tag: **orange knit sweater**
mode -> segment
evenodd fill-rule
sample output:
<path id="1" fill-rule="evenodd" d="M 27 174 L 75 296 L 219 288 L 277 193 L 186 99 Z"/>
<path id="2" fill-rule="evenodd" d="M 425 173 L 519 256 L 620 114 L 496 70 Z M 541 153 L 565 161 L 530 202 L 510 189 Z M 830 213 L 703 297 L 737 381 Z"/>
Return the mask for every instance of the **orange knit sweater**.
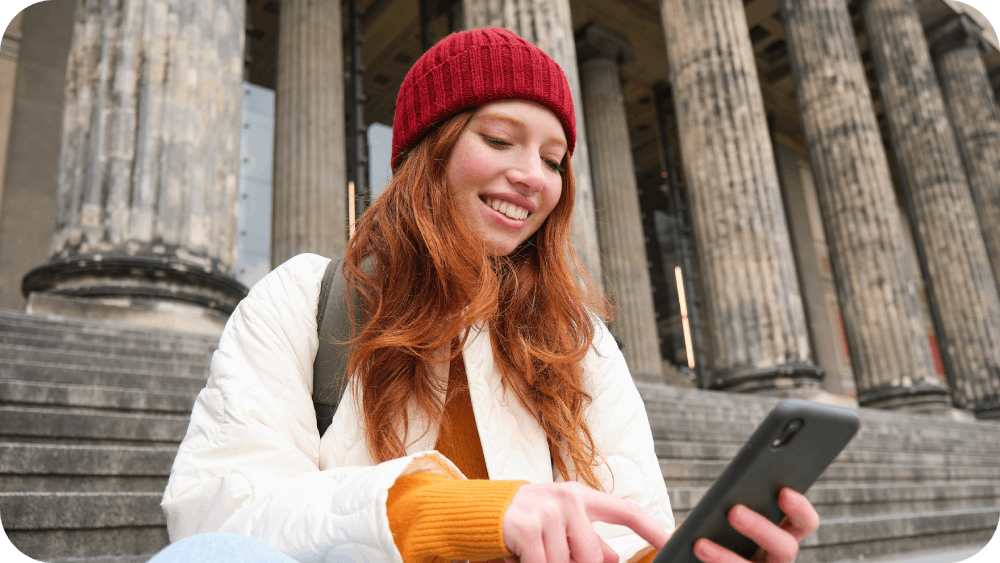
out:
<path id="1" fill-rule="evenodd" d="M 469 393 L 464 363 L 460 355 L 451 362 L 444 420 L 435 449 L 455 464 L 469 480 L 457 480 L 436 474 L 421 473 L 400 477 L 389 490 L 387 504 L 390 531 L 405 563 L 437 563 L 456 559 L 478 561 L 497 559 L 512 555 L 505 545 L 502 526 L 504 514 L 518 488 L 525 481 L 490 481 L 487 470 Z M 655 555 L 653 551 L 636 563 L 649 563 Z"/>

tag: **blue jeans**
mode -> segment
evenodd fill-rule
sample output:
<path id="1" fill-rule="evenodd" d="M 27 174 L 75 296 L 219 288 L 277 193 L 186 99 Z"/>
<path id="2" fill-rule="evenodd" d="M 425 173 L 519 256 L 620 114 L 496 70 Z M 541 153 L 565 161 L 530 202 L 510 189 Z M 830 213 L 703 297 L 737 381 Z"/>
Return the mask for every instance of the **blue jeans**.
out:
<path id="1" fill-rule="evenodd" d="M 296 563 L 294 560 L 260 540 L 233 533 L 216 532 L 199 534 L 185 538 L 166 547 L 147 563 Z"/>

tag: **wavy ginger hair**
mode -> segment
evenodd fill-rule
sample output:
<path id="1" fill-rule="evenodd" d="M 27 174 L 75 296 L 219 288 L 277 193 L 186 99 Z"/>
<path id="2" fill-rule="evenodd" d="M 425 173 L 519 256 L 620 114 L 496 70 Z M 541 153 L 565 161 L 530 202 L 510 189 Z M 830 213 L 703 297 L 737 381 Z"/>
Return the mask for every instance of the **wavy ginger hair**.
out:
<path id="1" fill-rule="evenodd" d="M 435 354 L 451 346 L 452 360 L 460 353 L 470 328 L 484 321 L 488 327 L 493 351 L 504 384 L 539 421 L 547 437 L 556 469 L 568 481 L 571 477 L 565 460 L 570 460 L 579 480 L 596 489 L 601 489 L 594 472 L 600 458 L 583 414 L 592 399 L 583 388 L 581 362 L 594 338 L 593 312 L 606 317 L 611 309 L 582 266 L 571 244 L 570 225 L 575 188 L 568 155 L 564 158 L 561 198 L 539 230 L 507 256 L 490 256 L 480 235 L 471 229 L 455 205 L 444 173 L 450 154 L 475 110 L 470 108 L 452 116 L 432 130 L 404 156 L 383 193 L 364 214 L 347 248 L 343 269 L 346 280 L 363 296 L 364 324 L 352 340 L 348 373 L 355 374 L 354 393 L 360 393 L 368 451 L 376 463 L 403 456 L 409 429 L 407 407 L 411 399 L 433 420 L 444 420 L 444 406 L 440 398 L 448 384 L 433 376 L 429 364 L 442 359 Z M 362 264 L 371 264 L 368 274 Z"/>

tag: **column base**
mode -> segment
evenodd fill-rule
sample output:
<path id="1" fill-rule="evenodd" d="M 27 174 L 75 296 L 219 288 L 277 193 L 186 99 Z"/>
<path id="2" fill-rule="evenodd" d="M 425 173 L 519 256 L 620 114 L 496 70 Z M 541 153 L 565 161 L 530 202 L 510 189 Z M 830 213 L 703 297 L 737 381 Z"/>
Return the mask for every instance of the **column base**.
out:
<path id="1" fill-rule="evenodd" d="M 972 409 L 977 419 L 993 421 L 1000 421 L 1000 396 L 994 395 L 985 398 L 977 402 Z"/>
<path id="2" fill-rule="evenodd" d="M 921 384 L 916 386 L 908 387 L 892 386 L 886 385 L 862 391 L 858 393 L 859 404 L 864 407 L 894 410 L 901 410 L 931 414 L 944 414 L 949 408 L 949 390 L 935 385 Z"/>
<path id="3" fill-rule="evenodd" d="M 33 292 L 28 296 L 26 312 L 32 315 L 46 316 L 53 315 L 124 324 L 138 327 L 217 336 L 221 336 L 229 316 L 220 312 L 180 302 L 153 301 L 137 298 L 89 298 L 67 297 L 51 293 Z"/>
<path id="4" fill-rule="evenodd" d="M 109 301 L 117 304 L 124 300 L 137 300 L 151 303 L 160 302 L 191 305 L 212 311 L 228 317 L 242 298 L 247 294 L 247 287 L 222 271 L 214 261 L 177 250 L 177 252 L 152 255 L 105 255 L 99 254 L 74 257 L 57 257 L 29 272 L 22 281 L 22 293 L 27 297 L 34 293 L 47 293 L 68 297 Z"/>
<path id="5" fill-rule="evenodd" d="M 819 389 L 824 373 L 821 368 L 813 364 L 805 362 L 795 362 L 776 366 L 767 367 L 741 366 L 727 369 L 714 373 L 711 377 L 710 389 L 747 393 L 766 393 L 785 390 L 808 388 Z"/>

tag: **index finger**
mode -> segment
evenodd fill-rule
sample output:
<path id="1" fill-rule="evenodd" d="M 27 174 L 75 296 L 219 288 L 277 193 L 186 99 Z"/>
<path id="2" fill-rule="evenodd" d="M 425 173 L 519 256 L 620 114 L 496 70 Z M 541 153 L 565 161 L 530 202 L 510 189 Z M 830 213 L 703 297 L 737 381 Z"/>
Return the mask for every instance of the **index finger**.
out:
<path id="1" fill-rule="evenodd" d="M 585 508 L 590 520 L 626 526 L 659 550 L 669 538 L 670 533 L 651 517 L 636 503 L 609 494 L 596 491 L 590 491 L 594 494 L 587 496 Z"/>

